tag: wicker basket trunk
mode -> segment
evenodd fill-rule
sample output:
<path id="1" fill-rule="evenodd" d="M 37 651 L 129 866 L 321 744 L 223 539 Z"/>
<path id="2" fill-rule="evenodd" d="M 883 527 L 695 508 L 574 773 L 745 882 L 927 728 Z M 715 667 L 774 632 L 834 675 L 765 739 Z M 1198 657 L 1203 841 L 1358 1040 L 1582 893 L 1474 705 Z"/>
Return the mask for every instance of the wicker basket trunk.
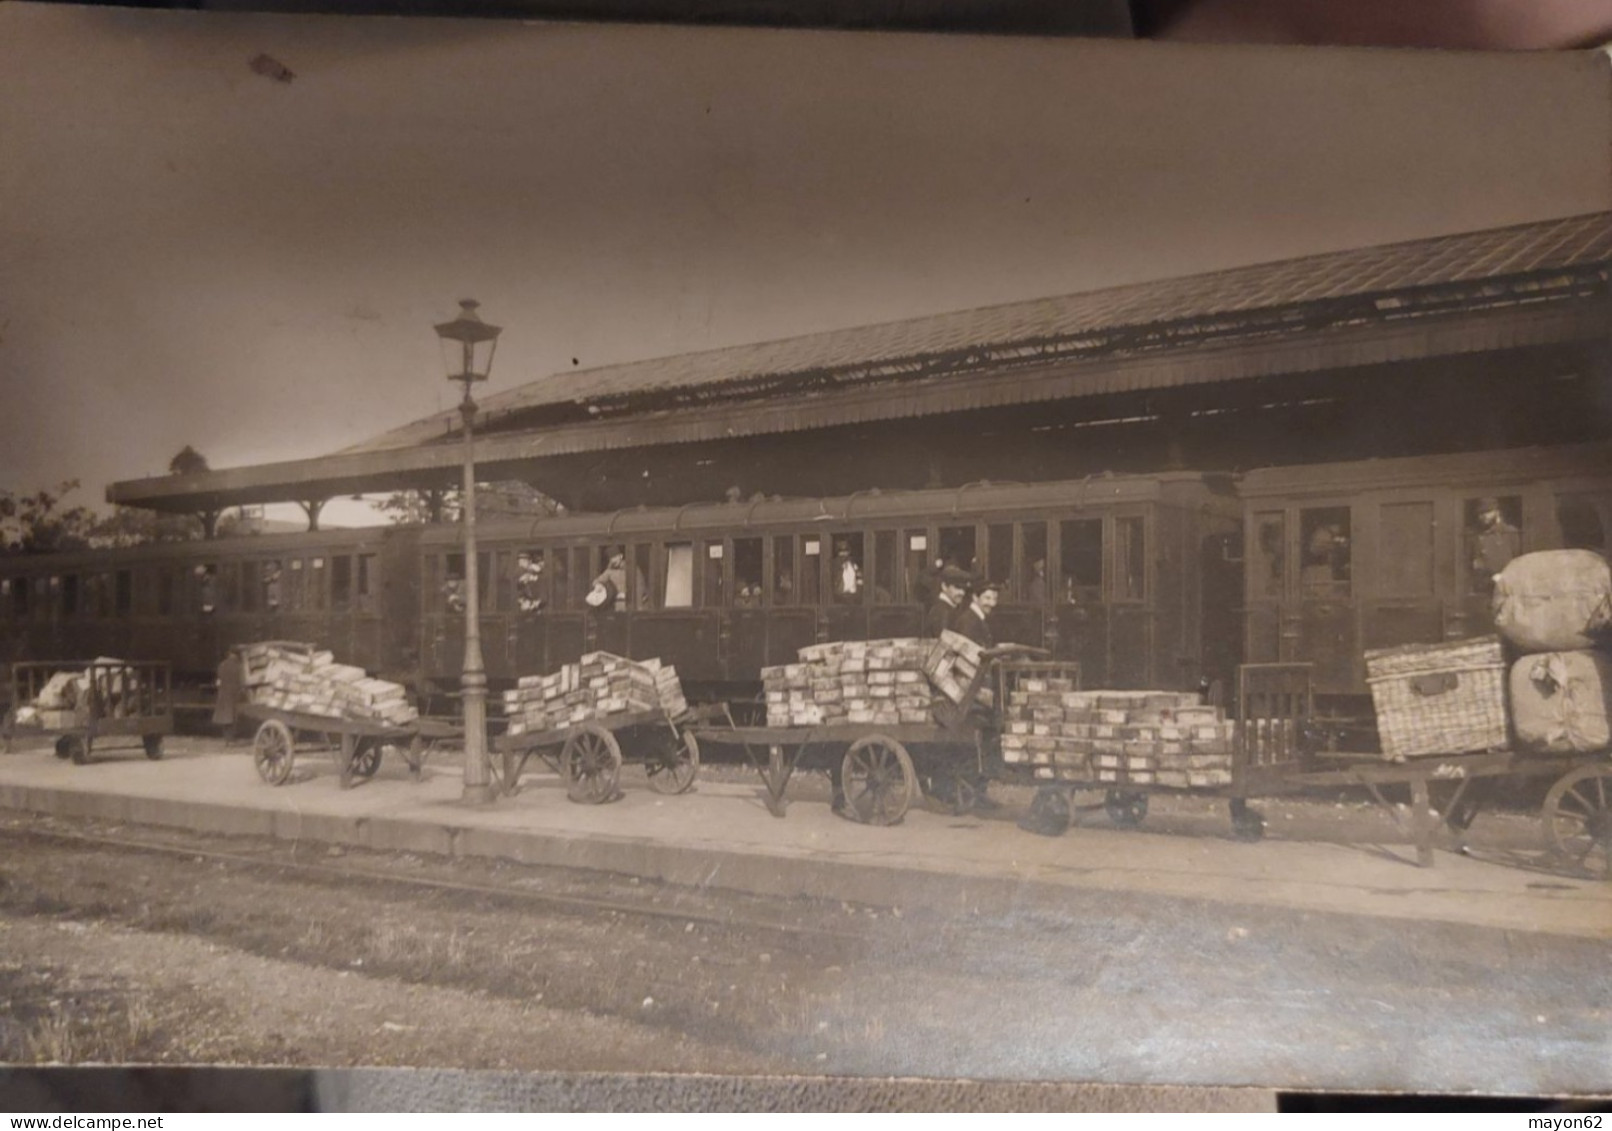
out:
<path id="1" fill-rule="evenodd" d="M 1391 760 L 1503 748 L 1508 742 L 1505 690 L 1505 665 L 1499 637 L 1490 636 L 1435 645 L 1412 645 L 1366 652 L 1365 658 L 1384 757 Z"/>

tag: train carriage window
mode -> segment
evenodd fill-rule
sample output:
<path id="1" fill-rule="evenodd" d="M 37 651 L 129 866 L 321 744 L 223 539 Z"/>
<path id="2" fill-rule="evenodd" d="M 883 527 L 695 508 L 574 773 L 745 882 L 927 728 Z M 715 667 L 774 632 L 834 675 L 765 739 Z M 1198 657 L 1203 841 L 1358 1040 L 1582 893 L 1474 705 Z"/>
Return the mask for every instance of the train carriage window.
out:
<path id="1" fill-rule="evenodd" d="M 375 577 L 375 569 L 376 555 L 372 553 L 357 555 L 357 584 L 356 588 L 357 606 L 361 612 L 372 613 L 376 610 Z"/>
<path id="2" fill-rule="evenodd" d="M 801 538 L 801 561 L 797 589 L 800 604 L 813 605 L 820 604 L 822 599 L 821 574 L 824 558 L 822 537 L 817 535 L 808 535 Z"/>
<path id="3" fill-rule="evenodd" d="M 115 586 L 115 578 L 112 573 L 108 572 L 97 575 L 97 583 L 95 599 L 95 607 L 96 615 L 104 619 L 110 619 L 114 614 Z"/>
<path id="4" fill-rule="evenodd" d="M 1254 597 L 1279 598 L 1283 596 L 1286 558 L 1286 517 L 1282 511 L 1257 512 L 1254 517 L 1252 551 L 1248 565 L 1250 591 Z"/>
<path id="5" fill-rule="evenodd" d="M 60 580 L 60 598 L 61 612 L 63 616 L 76 616 L 79 611 L 79 578 L 75 575 L 70 574 L 63 576 Z M 57 580 L 53 578 L 53 583 Z"/>
<path id="6" fill-rule="evenodd" d="M 1347 598 L 1350 594 L 1352 570 L 1352 536 L 1350 511 L 1348 507 L 1318 507 L 1302 509 L 1299 513 L 1300 523 L 1300 583 L 1303 596 L 1310 598 Z"/>
<path id="7" fill-rule="evenodd" d="M 46 582 L 47 590 L 41 594 L 41 599 L 35 603 L 34 611 L 36 619 L 48 621 L 58 614 L 62 589 L 62 578 L 58 576 L 50 576 Z"/>
<path id="8" fill-rule="evenodd" d="M 516 590 L 520 569 L 514 551 L 501 550 L 493 553 L 493 590 L 488 594 L 489 608 L 496 610 L 511 610 L 516 608 Z"/>
<path id="9" fill-rule="evenodd" d="M 350 555 L 335 555 L 330 560 L 330 606 L 333 611 L 344 612 L 351 608 L 352 600 L 352 560 Z"/>
<path id="10" fill-rule="evenodd" d="M 694 545 L 686 543 L 668 543 L 664 549 L 665 557 L 663 595 L 662 604 L 664 608 L 691 608 L 694 603 Z"/>
<path id="11" fill-rule="evenodd" d="M 323 556 L 309 559 L 305 587 L 306 607 L 323 611 L 327 606 L 326 575 L 327 577 L 326 560 Z"/>
<path id="12" fill-rule="evenodd" d="M 1020 528 L 1022 541 L 1021 564 L 1017 575 L 1019 579 L 1018 599 L 1032 605 L 1041 606 L 1046 604 L 1050 592 L 1047 569 L 1048 528 L 1045 522 L 1022 523 Z"/>
<path id="13" fill-rule="evenodd" d="M 660 603 L 652 582 L 654 577 L 653 560 L 653 546 L 649 544 L 639 544 L 632 547 L 631 559 L 633 563 L 631 582 L 635 587 L 633 598 L 636 607 L 640 609 L 652 609 L 658 607 Z"/>
<path id="14" fill-rule="evenodd" d="M 1493 589 L 1493 579 L 1522 549 L 1522 508 L 1520 495 L 1475 497 L 1464 500 L 1462 509 L 1463 553 L 1467 593 L 1477 595 L 1490 594 Z"/>
<path id="15" fill-rule="evenodd" d="M 545 597 L 548 608 L 556 610 L 565 610 L 573 607 L 570 592 L 569 554 L 563 549 L 551 549 L 543 552 L 546 560 L 547 590 Z"/>
<path id="16" fill-rule="evenodd" d="M 156 611 L 159 616 L 171 616 L 174 608 L 175 580 L 174 572 L 170 569 L 163 569 L 156 575 Z"/>
<path id="17" fill-rule="evenodd" d="M 125 569 L 115 572 L 115 588 L 114 611 L 117 617 L 126 617 L 131 614 L 133 606 L 133 576 L 130 570 Z"/>
<path id="18" fill-rule="evenodd" d="M 865 603 L 867 586 L 864 565 L 866 558 L 864 537 L 859 531 L 833 535 L 833 555 L 828 565 L 829 575 L 829 593 L 834 604 L 852 605 Z"/>
<path id="19" fill-rule="evenodd" d="M 220 568 L 221 580 L 220 593 L 221 607 L 224 612 L 235 612 L 243 606 L 240 597 L 240 579 L 239 562 L 224 562 Z"/>
<path id="20" fill-rule="evenodd" d="M 1006 587 L 1000 599 L 1012 602 L 1023 600 L 1016 584 L 1018 576 L 1014 562 L 1014 527 L 1010 524 L 992 524 L 987 527 L 986 554 L 981 574 L 983 579 L 998 582 Z"/>
<path id="21" fill-rule="evenodd" d="M 1584 493 L 1566 493 L 1557 495 L 1555 513 L 1559 528 L 1562 548 L 1591 550 L 1605 554 L 1608 548 L 1606 527 L 1608 518 L 1612 513 L 1612 499 Z M 1503 511 L 1507 500 L 1501 499 Z M 1514 524 L 1520 526 L 1520 521 L 1513 519 Z"/>
<path id="22" fill-rule="evenodd" d="M 12 606 L 14 614 L 19 618 L 26 617 L 30 611 L 31 582 L 29 578 L 16 578 L 12 586 Z"/>
<path id="23" fill-rule="evenodd" d="M 1102 599 L 1104 550 L 1103 523 L 1100 519 L 1067 520 L 1060 524 L 1061 600 L 1071 604 L 1099 603 Z"/>
<path id="24" fill-rule="evenodd" d="M 975 527 L 971 525 L 956 527 L 943 527 L 939 529 L 937 556 L 943 566 L 954 566 L 971 573 L 978 573 L 979 566 Z"/>
<path id="25" fill-rule="evenodd" d="M 931 559 L 928 532 L 922 529 L 909 529 L 904 532 L 902 540 L 903 568 L 903 594 L 908 602 L 926 607 L 935 599 L 937 592 L 935 581 L 935 562 Z"/>
<path id="26" fill-rule="evenodd" d="M 451 553 L 444 556 L 443 571 L 443 579 L 439 590 L 443 610 L 450 614 L 462 615 L 468 606 L 468 583 L 465 570 L 465 555 L 461 553 Z"/>
<path id="27" fill-rule="evenodd" d="M 583 601 L 591 585 L 596 571 L 591 568 L 592 562 L 590 550 L 585 547 L 572 547 L 569 553 L 571 565 L 569 582 L 571 598 L 570 607 L 578 609 L 585 607 Z"/>
<path id="28" fill-rule="evenodd" d="M 1431 595 L 1435 590 L 1435 545 L 1436 523 L 1433 501 L 1385 504 L 1380 508 L 1378 538 L 1377 587 L 1379 595 L 1387 597 L 1418 597 Z"/>
<path id="29" fill-rule="evenodd" d="M 1145 521 L 1142 517 L 1126 516 L 1115 519 L 1116 582 L 1114 596 L 1116 600 L 1144 600 L 1146 595 Z"/>
<path id="30" fill-rule="evenodd" d="M 724 575 L 726 558 L 724 544 L 719 541 L 703 543 L 702 560 L 702 605 L 706 607 L 718 607 L 724 603 L 726 589 Z"/>
<path id="31" fill-rule="evenodd" d="M 13 599 L 13 583 L 11 578 L 0 578 L 0 617 L 10 616 L 14 612 Z"/>
<path id="32" fill-rule="evenodd" d="M 794 553 L 794 537 L 787 535 L 773 537 L 769 604 L 776 606 L 788 606 L 794 604 L 796 597 L 796 565 Z"/>
<path id="33" fill-rule="evenodd" d="M 734 604 L 739 607 L 759 607 L 762 603 L 763 581 L 763 538 L 735 538 L 733 544 Z"/>
<path id="34" fill-rule="evenodd" d="M 894 530 L 882 530 L 874 533 L 872 589 L 874 602 L 878 604 L 893 604 L 898 600 L 899 592 L 897 583 L 898 533 Z"/>

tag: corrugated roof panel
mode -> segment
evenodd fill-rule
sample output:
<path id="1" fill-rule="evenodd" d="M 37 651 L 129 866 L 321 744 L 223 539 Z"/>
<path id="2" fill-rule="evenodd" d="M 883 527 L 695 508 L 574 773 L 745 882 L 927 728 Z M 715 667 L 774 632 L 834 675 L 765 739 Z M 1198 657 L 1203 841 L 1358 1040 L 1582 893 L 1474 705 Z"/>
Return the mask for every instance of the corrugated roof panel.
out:
<path id="1" fill-rule="evenodd" d="M 1504 228 L 1305 257 L 1185 277 L 738 346 L 547 376 L 484 399 L 484 420 L 534 408 L 677 393 L 710 400 L 740 382 L 923 361 L 970 349 L 996 352 L 1030 344 L 1073 340 L 1091 334 L 1093 350 L 1104 345 L 1101 336 L 1136 329 L 1294 308 L 1337 300 L 1605 263 L 1612 254 L 1612 213 L 1605 212 Z M 444 436 L 457 420 L 455 413 L 443 413 L 392 431 L 347 451 L 377 450 L 430 442 Z M 1379 305 L 1377 309 L 1416 312 L 1417 304 Z M 1151 348 L 1166 348 L 1175 335 L 1165 335 Z M 1300 331 L 1305 321 L 1295 316 L 1291 324 Z"/>

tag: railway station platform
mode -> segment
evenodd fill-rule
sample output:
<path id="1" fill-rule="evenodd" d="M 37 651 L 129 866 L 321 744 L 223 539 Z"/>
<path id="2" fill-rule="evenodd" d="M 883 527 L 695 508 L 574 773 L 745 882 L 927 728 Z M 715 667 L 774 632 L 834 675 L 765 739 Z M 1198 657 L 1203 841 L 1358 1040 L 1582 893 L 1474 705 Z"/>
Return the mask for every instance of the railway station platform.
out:
<path id="1" fill-rule="evenodd" d="M 86 767 L 55 759 L 47 745 L 21 743 L 0 759 L 0 810 L 393 851 L 498 858 L 780 897 L 810 897 L 956 913 L 1004 914 L 1054 911 L 1077 893 L 1107 893 L 1456 924 L 1592 938 L 1612 938 L 1612 883 L 1564 872 L 1540 851 L 1538 818 L 1522 813 L 1481 816 L 1472 833 L 1472 856 L 1439 850 L 1434 868 L 1417 868 L 1415 850 L 1386 814 L 1317 801 L 1261 801 L 1270 833 L 1257 844 L 1233 840 L 1224 802 L 1195 798 L 1158 798 L 1141 828 L 1115 828 L 1101 811 L 1080 815 L 1068 833 L 1051 839 L 1015 827 L 1030 791 L 992 787 L 1004 806 L 988 816 L 955 817 L 916 806 L 895 827 L 865 827 L 832 814 L 820 776 L 792 783 L 787 816 L 769 815 L 760 778 L 741 767 L 710 768 L 688 795 L 666 796 L 648 790 L 640 768 L 623 769 L 620 799 L 598 807 L 570 802 L 557 776 L 528 768 L 519 793 L 480 808 L 461 803 L 462 769 L 451 754 L 429 763 L 416 783 L 401 760 L 388 756 L 373 779 L 343 792 L 329 756 L 299 751 L 292 780 L 281 788 L 264 785 L 254 770 L 250 745 L 197 738 L 169 738 L 166 758 L 148 762 L 138 749 L 100 751 Z"/>

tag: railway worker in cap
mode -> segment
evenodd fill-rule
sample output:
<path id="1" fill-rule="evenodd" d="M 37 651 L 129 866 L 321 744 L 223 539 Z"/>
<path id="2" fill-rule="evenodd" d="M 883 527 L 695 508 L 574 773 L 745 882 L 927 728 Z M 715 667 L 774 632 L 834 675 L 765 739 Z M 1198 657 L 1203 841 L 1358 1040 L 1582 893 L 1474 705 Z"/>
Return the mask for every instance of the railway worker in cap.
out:
<path id="1" fill-rule="evenodd" d="M 965 596 L 971 579 L 966 572 L 953 565 L 947 565 L 940 571 L 938 579 L 939 593 L 926 612 L 923 626 L 924 636 L 937 638 L 946 630 L 952 628 L 953 621 L 965 608 Z"/>
<path id="2" fill-rule="evenodd" d="M 518 610 L 523 613 L 532 614 L 542 611 L 545 603 L 543 593 L 544 565 L 541 557 L 535 557 L 531 551 L 522 551 L 517 554 L 515 583 Z"/>
<path id="3" fill-rule="evenodd" d="M 468 600 L 465 579 L 456 574 L 448 576 L 442 588 L 442 592 L 447 608 L 451 613 L 462 614 L 466 611 Z"/>
<path id="4" fill-rule="evenodd" d="M 862 589 L 862 573 L 860 565 L 852 558 L 849 541 L 840 540 L 835 543 L 835 555 L 831 565 L 831 580 L 834 603 L 853 604 L 860 601 Z"/>
<path id="5" fill-rule="evenodd" d="M 953 631 L 965 636 L 983 648 L 993 648 L 997 645 L 991 618 L 998 603 L 1002 586 L 1000 582 L 987 580 L 977 585 L 968 604 L 956 613 L 950 626 Z"/>
<path id="6" fill-rule="evenodd" d="M 1477 521 L 1473 546 L 1472 568 L 1475 591 L 1484 591 L 1492 586 L 1494 578 L 1521 552 L 1520 530 L 1505 519 L 1499 499 L 1492 497 L 1479 499 L 1477 506 Z"/>
<path id="7" fill-rule="evenodd" d="M 198 586 L 198 600 L 201 613 L 209 616 L 214 613 L 217 603 L 217 587 L 216 574 L 212 566 L 200 565 L 195 568 Z"/>

